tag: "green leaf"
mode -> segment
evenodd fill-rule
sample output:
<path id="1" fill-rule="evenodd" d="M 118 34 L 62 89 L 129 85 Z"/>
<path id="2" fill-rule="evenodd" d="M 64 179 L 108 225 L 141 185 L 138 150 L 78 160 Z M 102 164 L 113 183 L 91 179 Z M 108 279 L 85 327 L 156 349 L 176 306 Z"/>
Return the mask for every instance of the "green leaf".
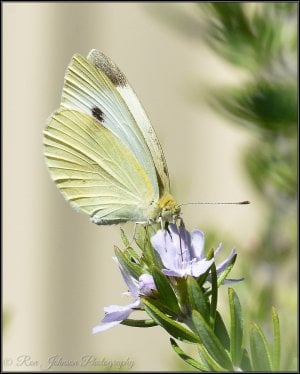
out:
<path id="1" fill-rule="evenodd" d="M 205 282 L 206 282 L 208 277 L 209 277 L 211 266 L 204 274 L 200 275 L 201 276 L 197 278 L 197 282 L 200 288 L 201 287 L 202 287 Z M 205 294 L 209 295 L 206 291 Z"/>
<path id="2" fill-rule="evenodd" d="M 192 332 L 181 325 L 180 323 L 176 322 L 169 317 L 164 314 L 146 298 L 142 297 L 141 299 L 143 303 L 145 310 L 155 322 L 164 328 L 170 335 L 179 340 L 189 342 L 195 343 L 199 343 L 199 338 Z"/>
<path id="3" fill-rule="evenodd" d="M 202 363 L 198 361 L 197 361 L 185 353 L 178 345 L 175 341 L 174 339 L 170 338 L 170 342 L 172 347 L 174 350 L 179 356 L 182 359 L 188 364 L 201 371 L 209 371 L 210 369 L 209 367 L 205 366 L 206 365 Z"/>
<path id="4" fill-rule="evenodd" d="M 150 239 L 151 235 L 154 235 L 156 231 L 155 230 L 152 226 L 147 226 L 146 228 L 142 227 L 137 229 L 136 235 L 136 239 L 135 239 L 138 246 L 139 246 L 143 253 L 143 259 L 150 269 L 153 265 L 154 265 L 158 267 L 158 268 L 162 268 L 163 266 L 159 255 L 155 250 L 152 245 Z"/>
<path id="5" fill-rule="evenodd" d="M 224 281 L 227 277 L 231 271 L 235 263 L 237 256 L 237 254 L 235 254 L 232 258 L 227 268 L 223 272 L 218 275 L 218 287 L 222 285 Z"/>
<path id="6" fill-rule="evenodd" d="M 117 247 L 115 245 L 115 253 L 118 260 L 124 270 L 137 280 L 142 273 L 142 271 L 141 266 L 136 263 L 132 259 L 132 257 L 128 256 L 128 252 L 124 251 L 122 251 Z"/>
<path id="7" fill-rule="evenodd" d="M 214 359 L 219 365 L 229 370 L 233 369 L 230 357 L 210 326 L 209 326 L 200 313 L 194 310 L 192 313 L 192 318 L 195 330 L 199 337 L 201 342 L 207 351 Z"/>
<path id="8" fill-rule="evenodd" d="M 253 323 L 250 329 L 250 338 L 251 358 L 254 371 L 272 371 L 271 356 L 269 347 L 266 339 L 262 330 L 257 324 Z"/>
<path id="9" fill-rule="evenodd" d="M 276 310 L 273 306 L 272 311 L 273 330 L 274 342 L 272 354 L 272 363 L 273 371 L 279 371 L 280 369 L 280 331 L 279 318 Z"/>
<path id="10" fill-rule="evenodd" d="M 133 239 L 130 243 L 123 229 L 121 228 L 120 227 L 121 234 L 121 238 L 125 247 L 124 251 L 123 249 L 124 256 L 125 256 L 132 261 L 138 264 L 140 264 L 140 257 L 132 247 L 131 243 L 132 245 Z"/>
<path id="11" fill-rule="evenodd" d="M 209 312 L 208 301 L 207 297 L 205 297 L 201 287 L 198 284 L 194 277 L 188 276 L 187 281 L 187 289 L 189 302 L 192 308 L 193 309 L 197 310 L 204 318 L 208 323 L 209 321 Z"/>
<path id="12" fill-rule="evenodd" d="M 135 236 L 134 234 L 135 241 L 139 248 L 144 252 L 144 251 L 149 245 L 152 246 L 150 241 L 150 237 L 156 233 L 158 229 L 158 225 L 157 224 L 149 225 L 145 226 L 141 224 L 137 224 L 135 230 Z"/>
<path id="13" fill-rule="evenodd" d="M 134 249 L 130 246 L 129 246 L 123 251 L 124 253 L 124 254 L 130 261 L 140 265 L 141 261 L 140 260 L 140 255 L 138 255 Z"/>
<path id="14" fill-rule="evenodd" d="M 198 352 L 200 361 L 204 364 L 203 365 L 209 368 L 209 371 L 218 371 L 214 366 L 209 363 L 210 359 L 207 360 L 207 356 L 213 360 L 213 362 L 215 362 L 208 354 L 206 350 L 205 349 L 202 344 L 198 344 Z M 218 366 L 220 366 L 217 363 L 215 364 Z"/>
<path id="15" fill-rule="evenodd" d="M 127 326 L 136 327 L 144 327 L 142 328 L 157 326 L 157 323 L 151 319 L 143 320 L 126 319 L 124 320 L 120 323 Z"/>
<path id="16" fill-rule="evenodd" d="M 199 344 L 199 354 L 202 360 L 210 369 L 210 371 L 217 372 L 221 372 L 228 371 L 227 369 L 223 367 L 210 355 L 202 344 Z"/>
<path id="17" fill-rule="evenodd" d="M 217 310 L 215 323 L 214 327 L 214 331 L 217 337 L 218 338 L 225 349 L 228 350 L 230 349 L 230 340 L 226 327 L 222 318 L 219 312 Z"/>
<path id="18" fill-rule="evenodd" d="M 145 246 L 147 242 L 147 239 L 149 236 L 147 229 L 147 228 L 142 225 L 137 224 L 135 227 L 135 233 L 134 237 L 135 241 L 139 248 L 143 251 Z"/>
<path id="19" fill-rule="evenodd" d="M 167 305 L 162 301 L 156 298 L 154 292 L 154 297 L 148 298 L 151 302 L 151 304 L 157 308 L 160 312 L 172 318 L 176 319 L 178 314 L 176 313 L 171 309 L 170 309 L 168 305 Z"/>
<path id="20" fill-rule="evenodd" d="M 230 318 L 231 322 L 230 329 L 230 352 L 231 356 L 234 366 L 239 366 L 241 361 L 242 355 L 243 328 L 243 324 L 241 306 L 237 295 L 232 288 L 228 288 L 228 293 L 230 309 Z"/>
<path id="21" fill-rule="evenodd" d="M 145 227 L 142 225 L 137 224 L 136 226 L 134 239 L 137 245 L 141 250 L 144 254 L 148 249 L 148 247 L 152 247 L 151 245 L 150 238 L 150 234 L 151 228 L 148 226 Z"/>
<path id="22" fill-rule="evenodd" d="M 232 258 L 226 269 L 222 272 L 218 274 L 217 282 L 217 286 L 219 287 L 223 284 L 224 280 L 225 280 L 232 269 L 235 263 L 237 256 L 237 254 L 235 254 Z M 208 289 L 207 289 L 205 293 L 205 295 L 209 296 L 210 295 L 212 294 L 212 287 Z M 238 280 L 242 280 L 244 279 L 240 279 Z"/>
<path id="23" fill-rule="evenodd" d="M 211 281 L 212 285 L 211 290 L 211 294 L 210 313 L 210 321 L 212 328 L 214 325 L 216 316 L 216 312 L 218 296 L 218 287 L 216 267 L 215 263 L 213 263 L 211 267 Z"/>
<path id="24" fill-rule="evenodd" d="M 123 229 L 121 228 L 120 227 L 121 234 L 121 238 L 125 247 L 129 247 L 130 245 L 129 241 Z"/>
<path id="25" fill-rule="evenodd" d="M 159 296 L 159 299 L 165 304 L 172 310 L 174 314 L 179 314 L 180 310 L 176 296 L 167 278 L 158 268 L 154 267 L 152 267 L 151 271 L 154 279 L 155 284 L 157 288 Z"/>
<path id="26" fill-rule="evenodd" d="M 249 356 L 249 355 L 246 349 L 244 349 L 243 352 L 241 361 L 240 365 L 240 369 L 245 372 L 253 371 L 253 370 Z"/>

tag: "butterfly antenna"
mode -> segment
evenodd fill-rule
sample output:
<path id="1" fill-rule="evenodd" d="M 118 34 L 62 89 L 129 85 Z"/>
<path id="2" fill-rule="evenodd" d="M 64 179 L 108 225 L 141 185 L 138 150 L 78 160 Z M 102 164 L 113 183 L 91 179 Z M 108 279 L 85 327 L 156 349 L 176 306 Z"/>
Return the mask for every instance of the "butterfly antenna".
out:
<path id="1" fill-rule="evenodd" d="M 226 205 L 245 205 L 250 204 L 250 201 L 241 201 L 239 202 L 193 202 L 180 204 L 179 207 L 186 205 L 221 205 L 219 204 Z"/>

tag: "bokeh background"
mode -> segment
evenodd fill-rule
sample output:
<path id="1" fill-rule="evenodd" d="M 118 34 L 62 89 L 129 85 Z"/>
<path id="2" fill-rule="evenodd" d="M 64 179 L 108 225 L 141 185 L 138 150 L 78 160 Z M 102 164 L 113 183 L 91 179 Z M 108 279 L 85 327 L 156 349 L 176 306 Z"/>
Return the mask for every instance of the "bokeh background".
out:
<path id="1" fill-rule="evenodd" d="M 68 371 L 85 370 L 108 370 L 111 362 L 118 371 L 118 361 L 130 362 L 134 365 L 123 369 L 158 371 L 188 369 L 171 350 L 167 334 L 159 328 L 139 329 L 121 326 L 93 336 L 91 330 L 103 316 L 102 307 L 111 304 L 126 304 L 127 300 L 121 294 L 125 289 L 120 274 L 112 259 L 114 245 L 120 244 L 119 226 L 99 227 L 91 223 L 88 217 L 71 209 L 50 179 L 43 156 L 42 135 L 47 117 L 59 106 L 65 70 L 73 53 L 87 54 L 93 47 L 103 51 L 119 65 L 136 91 L 149 116 L 162 144 L 169 167 L 173 192 L 178 202 L 252 200 L 249 206 L 193 205 L 184 207 L 183 216 L 188 229 L 200 228 L 207 231 L 212 247 L 223 241 L 225 257 L 235 245 L 239 255 L 233 274 L 246 280 L 235 287 L 242 301 L 246 323 L 255 319 L 270 334 L 272 304 L 278 309 L 284 341 L 283 359 L 286 370 L 295 368 L 296 332 L 296 187 L 296 120 L 278 135 L 284 149 L 292 150 L 288 165 L 293 168 L 280 175 L 282 186 L 289 184 L 289 194 L 277 194 L 272 183 L 279 176 L 269 164 L 250 163 L 247 169 L 247 160 L 270 144 L 278 144 L 269 133 L 273 125 L 262 129 L 255 122 L 256 117 L 239 120 L 239 116 L 227 116 L 213 98 L 229 98 L 227 88 L 244 89 L 250 80 L 261 76 L 259 69 L 232 59 L 212 42 L 212 12 L 194 3 L 23 3 L 3 2 L 3 16 L 3 213 L 3 292 L 4 328 L 3 365 L 5 370 L 31 371 L 44 369 Z M 276 146 L 265 159 L 286 162 Z M 95 359 L 91 365 L 83 366 L 76 364 L 86 354 Z M 283 56 L 289 65 L 297 64 L 294 56 L 283 50 Z M 283 214 L 284 219 L 271 225 L 269 220 Z M 130 236 L 133 231 L 133 225 L 127 223 L 124 228 Z M 293 20 L 297 9 L 290 7 L 288 16 Z M 297 30 L 292 28 L 281 38 L 289 38 Z M 271 112 L 280 114 L 277 105 L 271 105 Z M 251 15 L 256 4 L 250 3 L 247 12 Z M 49 367 L 50 358 L 56 357 L 56 366 Z M 274 210 L 274 203 L 280 200 L 280 210 Z M 232 46 L 242 50 L 233 37 Z M 272 245 L 269 240 L 270 226 L 272 230 Z M 226 301 L 226 286 L 222 292 Z M 228 14 L 233 13 L 226 3 Z M 295 84 L 292 71 L 290 81 Z M 270 199 L 270 187 L 274 198 Z M 269 166 L 268 173 L 262 173 Z M 243 53 L 247 57 L 247 48 Z"/>

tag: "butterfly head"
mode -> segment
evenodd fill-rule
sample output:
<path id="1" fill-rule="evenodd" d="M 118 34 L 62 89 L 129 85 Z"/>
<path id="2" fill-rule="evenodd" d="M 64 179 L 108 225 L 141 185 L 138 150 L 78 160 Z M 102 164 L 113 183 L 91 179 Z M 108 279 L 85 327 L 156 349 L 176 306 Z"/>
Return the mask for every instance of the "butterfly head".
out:
<path id="1" fill-rule="evenodd" d="M 178 217 L 180 213 L 180 208 L 176 202 L 171 194 L 164 194 L 166 195 L 162 196 L 158 202 L 158 208 L 160 213 L 159 214 L 161 218 L 165 221 L 172 221 L 173 219 Z"/>

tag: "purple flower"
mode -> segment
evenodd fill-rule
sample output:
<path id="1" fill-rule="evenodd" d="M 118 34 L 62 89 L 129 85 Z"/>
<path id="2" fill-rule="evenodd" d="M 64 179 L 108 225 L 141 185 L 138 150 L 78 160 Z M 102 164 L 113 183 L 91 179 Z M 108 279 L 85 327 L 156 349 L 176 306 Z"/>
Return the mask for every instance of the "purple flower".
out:
<path id="1" fill-rule="evenodd" d="M 188 276 L 198 277 L 207 272 L 213 263 L 215 258 L 222 248 L 221 243 L 214 252 L 213 258 L 209 259 L 205 258 L 204 247 L 205 239 L 203 231 L 195 230 L 190 233 L 186 230 L 182 224 L 180 227 L 170 223 L 167 230 L 159 230 L 151 238 L 152 245 L 159 255 L 163 266 L 162 272 L 169 277 L 174 277 L 185 278 Z M 142 274 L 137 280 L 125 270 L 116 258 L 114 258 L 122 274 L 123 278 L 127 285 L 128 289 L 127 295 L 131 296 L 132 302 L 124 306 L 112 305 L 104 308 L 105 315 L 99 324 L 92 329 L 93 333 L 104 331 L 119 324 L 128 318 L 131 313 L 136 309 L 143 309 L 140 296 L 150 296 L 157 290 L 152 275 L 147 273 Z M 236 255 L 235 249 L 233 249 L 229 257 L 216 267 L 217 276 L 224 272 L 233 262 Z M 222 284 L 229 283 L 237 280 L 221 279 Z M 211 282 L 211 276 L 209 273 L 205 281 Z"/>
<path id="2" fill-rule="evenodd" d="M 125 306 L 113 305 L 104 308 L 105 315 L 100 324 L 94 327 L 92 330 L 93 333 L 104 331 L 119 324 L 126 319 L 127 319 L 134 309 L 140 308 L 141 305 L 140 300 L 140 295 L 150 295 L 152 291 L 156 289 L 153 278 L 150 274 L 143 274 L 139 277 L 139 281 L 138 281 L 126 272 L 116 258 L 114 258 L 118 265 L 121 271 L 123 277 L 128 287 L 128 294 L 133 298 L 133 302 Z"/>
<path id="3" fill-rule="evenodd" d="M 182 277 L 191 276 L 198 277 L 206 272 L 213 263 L 214 259 L 206 260 L 204 253 L 204 233 L 199 230 L 194 230 L 191 234 L 182 226 L 178 227 L 174 224 L 169 224 L 168 230 L 159 230 L 151 239 L 151 243 L 160 256 L 163 264 L 165 268 L 161 271 L 167 276 Z"/>
<path id="4" fill-rule="evenodd" d="M 164 266 L 163 273 L 168 276 L 185 277 L 188 275 L 198 277 L 206 272 L 214 261 L 214 257 L 208 261 L 205 257 L 204 250 L 205 237 L 203 232 L 199 230 L 195 230 L 190 233 L 186 230 L 183 225 L 178 228 L 175 224 L 169 224 L 168 230 L 159 230 L 151 239 L 151 243 L 160 256 Z M 235 249 L 233 249 L 229 257 L 216 267 L 217 275 L 222 274 L 232 262 L 233 258 L 236 254 Z M 222 248 L 222 244 L 221 242 L 214 252 L 214 256 L 215 258 Z M 227 283 L 240 280 L 224 280 L 223 283 Z M 209 276 L 207 280 L 211 280 Z"/>

